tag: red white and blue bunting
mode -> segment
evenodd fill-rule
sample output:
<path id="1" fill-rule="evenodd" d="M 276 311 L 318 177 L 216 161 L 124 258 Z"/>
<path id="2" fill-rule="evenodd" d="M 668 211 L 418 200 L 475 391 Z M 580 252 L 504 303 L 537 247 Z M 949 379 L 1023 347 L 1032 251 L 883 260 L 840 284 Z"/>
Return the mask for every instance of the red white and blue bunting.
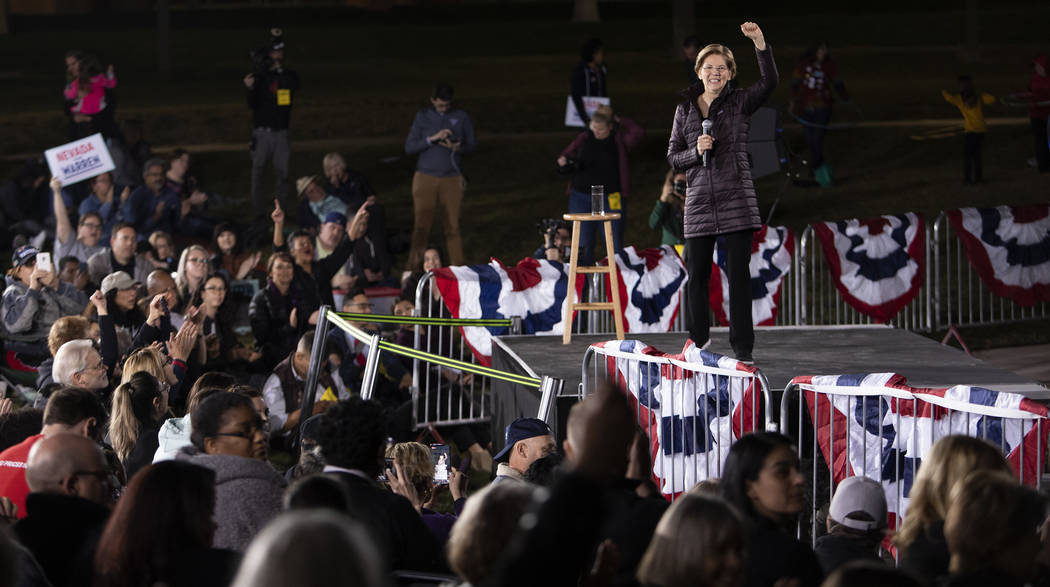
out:
<path id="1" fill-rule="evenodd" d="M 836 287 L 846 303 L 860 312 L 882 322 L 887 322 L 918 295 L 924 279 L 925 223 L 915 212 L 870 218 L 816 223 L 813 228 L 819 239 Z"/>
<path id="2" fill-rule="evenodd" d="M 1022 207 L 966 208 L 945 212 L 980 278 L 993 293 L 1026 306 L 1050 300 L 1050 205 L 1042 204 Z"/>
<path id="3" fill-rule="evenodd" d="M 788 228 L 763 225 L 753 236 L 750 265 L 753 324 L 764 326 L 775 325 L 783 280 L 792 267 L 792 259 L 794 255 L 794 233 Z M 726 257 L 724 237 L 717 237 L 715 246 L 709 292 L 710 304 L 716 318 L 721 325 L 728 326 L 729 300 L 728 280 L 726 272 Z"/>

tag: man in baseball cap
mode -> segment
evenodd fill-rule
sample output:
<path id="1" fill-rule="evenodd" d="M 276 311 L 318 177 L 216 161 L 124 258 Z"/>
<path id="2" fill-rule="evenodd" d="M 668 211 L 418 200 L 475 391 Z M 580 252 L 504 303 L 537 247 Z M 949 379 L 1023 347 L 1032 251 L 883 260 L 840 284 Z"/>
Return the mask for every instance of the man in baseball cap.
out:
<path id="1" fill-rule="evenodd" d="M 878 481 L 862 476 L 854 476 L 846 479 L 840 483 L 831 502 L 827 522 L 828 535 L 818 538 L 814 550 L 826 575 L 845 563 L 857 560 L 866 561 L 879 561 L 879 546 L 885 535 L 888 509 L 884 489 Z"/>
<path id="2" fill-rule="evenodd" d="M 493 484 L 510 479 L 524 481 L 523 475 L 533 461 L 550 454 L 556 451 L 556 443 L 550 427 L 544 421 L 534 418 L 519 418 L 507 426 L 505 434 L 505 447 L 493 458 L 498 463 L 496 475 Z"/>

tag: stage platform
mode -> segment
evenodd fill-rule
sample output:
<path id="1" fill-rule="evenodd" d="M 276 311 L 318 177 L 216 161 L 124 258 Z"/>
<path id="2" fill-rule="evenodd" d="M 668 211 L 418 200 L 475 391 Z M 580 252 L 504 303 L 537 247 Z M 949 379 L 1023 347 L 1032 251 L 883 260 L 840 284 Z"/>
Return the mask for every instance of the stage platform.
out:
<path id="1" fill-rule="evenodd" d="M 755 360 L 774 391 L 781 391 L 794 376 L 886 372 L 896 372 L 906 377 L 909 385 L 920 387 L 947 387 L 958 384 L 976 385 L 999 391 L 1018 392 L 1037 400 L 1050 401 L 1050 391 L 1034 381 L 971 357 L 961 351 L 908 331 L 885 326 L 835 326 L 831 327 L 761 327 L 756 329 Z M 590 344 L 613 339 L 608 335 L 574 336 L 570 345 L 562 345 L 560 336 L 501 336 L 493 346 L 494 358 L 497 353 L 515 355 L 539 376 L 548 375 L 564 379 L 566 391 L 576 389 L 581 377 L 581 364 L 585 351 Z M 627 338 L 636 338 L 666 353 L 679 353 L 688 337 L 681 333 L 643 334 L 627 334 Z M 712 343 L 708 350 L 732 356 L 727 328 L 714 328 L 711 333 Z"/>
<path id="2" fill-rule="evenodd" d="M 948 387 L 959 384 L 975 385 L 998 391 L 1019 393 L 1037 401 L 1050 402 L 1050 390 L 1032 380 L 969 356 L 961 351 L 908 331 L 885 326 L 828 326 L 824 327 L 761 327 L 756 329 L 755 359 L 776 398 L 794 376 L 895 372 L 906 377 L 908 384 L 915 387 Z M 498 336 L 493 342 L 493 366 L 502 370 L 535 376 L 553 376 L 564 380 L 563 395 L 575 395 L 581 380 L 581 363 L 589 344 L 611 340 L 611 335 L 574 336 L 570 345 L 563 345 L 561 336 Z M 494 431 L 502 431 L 502 426 L 516 417 L 536 415 L 539 402 L 538 392 L 511 385 L 497 389 L 498 416 Z M 627 338 L 638 339 L 666 353 L 681 353 L 687 337 L 684 333 L 628 334 Z M 733 356 L 728 341 L 728 328 L 713 328 L 711 351 Z M 562 428 L 571 399 L 563 398 L 556 407 L 555 429 Z"/>

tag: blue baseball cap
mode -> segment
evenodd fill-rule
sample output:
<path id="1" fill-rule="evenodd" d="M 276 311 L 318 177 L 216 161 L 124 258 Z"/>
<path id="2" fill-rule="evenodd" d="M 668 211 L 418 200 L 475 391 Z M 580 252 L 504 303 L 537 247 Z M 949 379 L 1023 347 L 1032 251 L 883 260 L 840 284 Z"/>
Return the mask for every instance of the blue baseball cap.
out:
<path id="1" fill-rule="evenodd" d="M 505 459 L 510 451 L 517 442 L 531 438 L 543 436 L 553 436 L 551 429 L 544 421 L 536 418 L 519 418 L 511 423 L 506 429 L 505 434 L 505 446 L 494 458 L 495 461 L 501 461 Z"/>
<path id="2" fill-rule="evenodd" d="M 14 251 L 12 258 L 12 265 L 15 267 L 19 267 L 25 265 L 31 261 L 34 261 L 36 256 L 39 252 L 39 250 L 31 245 L 23 245 Z"/>
<path id="3" fill-rule="evenodd" d="M 347 224 L 347 219 L 345 215 L 341 213 L 337 212 L 329 212 L 324 219 L 324 223 L 335 223 L 344 226 Z"/>

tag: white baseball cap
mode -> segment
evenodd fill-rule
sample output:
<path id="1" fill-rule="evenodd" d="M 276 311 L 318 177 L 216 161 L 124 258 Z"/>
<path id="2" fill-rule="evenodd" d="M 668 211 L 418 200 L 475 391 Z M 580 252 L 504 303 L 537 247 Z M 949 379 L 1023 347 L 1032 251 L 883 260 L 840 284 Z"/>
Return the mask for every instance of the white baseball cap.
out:
<path id="1" fill-rule="evenodd" d="M 829 516 L 834 522 L 856 530 L 867 531 L 885 527 L 887 523 L 887 504 L 884 489 L 878 481 L 862 476 L 855 476 L 844 480 L 839 485 L 832 499 L 829 511 Z M 874 521 L 852 519 L 847 516 L 855 512 L 863 512 L 869 515 Z"/>

